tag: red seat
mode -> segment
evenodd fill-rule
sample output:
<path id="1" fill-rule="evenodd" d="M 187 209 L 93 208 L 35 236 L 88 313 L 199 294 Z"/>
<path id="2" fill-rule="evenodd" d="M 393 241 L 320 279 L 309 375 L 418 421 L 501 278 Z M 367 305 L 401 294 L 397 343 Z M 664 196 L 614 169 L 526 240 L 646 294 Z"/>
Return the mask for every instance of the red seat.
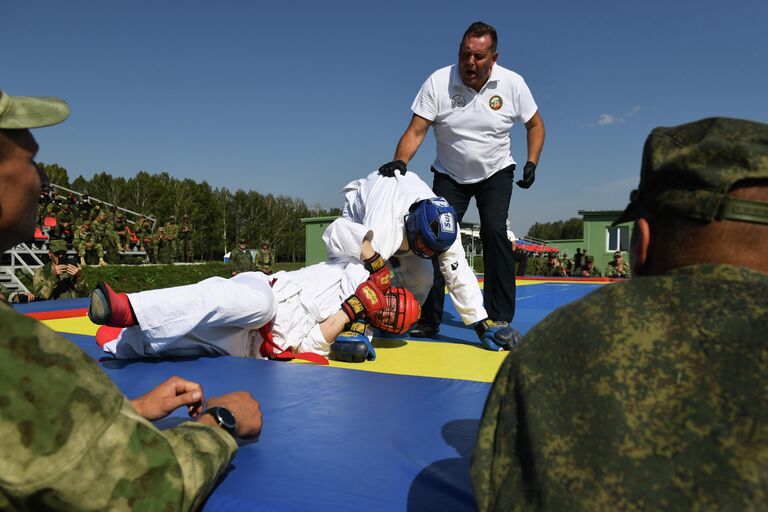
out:
<path id="1" fill-rule="evenodd" d="M 48 216 L 44 218 L 43 225 L 46 227 L 52 228 L 56 226 L 57 222 L 55 217 L 52 217 Z"/>
<path id="2" fill-rule="evenodd" d="M 126 228 L 125 228 L 128 235 L 129 235 L 132 242 L 133 243 L 138 243 L 138 238 L 134 232 L 132 232 L 126 225 Z"/>
<path id="3" fill-rule="evenodd" d="M 44 241 L 49 239 L 48 235 L 43 234 L 40 227 L 36 227 L 35 229 L 34 238 L 36 241 Z"/>

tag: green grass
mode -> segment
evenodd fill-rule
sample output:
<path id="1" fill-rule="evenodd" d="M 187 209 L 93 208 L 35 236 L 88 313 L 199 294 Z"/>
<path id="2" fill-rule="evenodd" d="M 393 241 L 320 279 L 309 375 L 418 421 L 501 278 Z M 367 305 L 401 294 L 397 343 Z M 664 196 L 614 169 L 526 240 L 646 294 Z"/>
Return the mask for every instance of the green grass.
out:
<path id="1" fill-rule="evenodd" d="M 131 293 L 153 289 L 162 288 L 192 284 L 207 278 L 216 276 L 223 277 L 230 277 L 229 265 L 222 262 L 210 262 L 201 264 L 187 265 L 108 265 L 104 267 L 92 266 L 86 266 L 83 270 L 83 275 L 89 289 L 93 289 L 99 280 L 105 280 L 117 291 Z M 278 263 L 273 266 L 273 271 L 286 270 L 295 270 L 304 266 L 303 261 L 293 263 Z M 20 276 L 27 286 L 31 285 L 31 280 Z"/>

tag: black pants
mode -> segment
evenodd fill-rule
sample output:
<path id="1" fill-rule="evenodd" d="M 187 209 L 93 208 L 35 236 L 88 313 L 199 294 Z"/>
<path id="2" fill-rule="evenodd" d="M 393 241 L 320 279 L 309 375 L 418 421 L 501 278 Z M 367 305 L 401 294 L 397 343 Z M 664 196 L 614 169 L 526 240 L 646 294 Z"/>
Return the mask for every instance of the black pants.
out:
<path id="1" fill-rule="evenodd" d="M 515 262 L 511 244 L 507 237 L 506 221 L 511 197 L 515 165 L 505 168 L 483 181 L 472 184 L 459 184 L 448 176 L 432 169 L 434 174 L 433 191 L 437 196 L 444 197 L 456 210 L 458 221 L 462 220 L 471 198 L 475 197 L 480 216 L 481 226 L 480 233 L 483 249 L 484 271 L 484 305 L 490 319 L 511 322 L 515 313 Z M 439 269 L 437 259 L 433 259 L 434 275 L 433 285 L 422 309 L 420 322 L 433 326 L 438 326 L 442 319 L 445 291 L 445 281 Z"/>

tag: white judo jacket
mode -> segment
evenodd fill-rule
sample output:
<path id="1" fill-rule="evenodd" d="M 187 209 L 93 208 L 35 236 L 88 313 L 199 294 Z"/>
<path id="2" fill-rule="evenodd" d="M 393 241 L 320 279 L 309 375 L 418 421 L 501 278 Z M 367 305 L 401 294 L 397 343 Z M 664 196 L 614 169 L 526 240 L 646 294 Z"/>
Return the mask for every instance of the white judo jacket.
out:
<path id="1" fill-rule="evenodd" d="M 365 178 L 352 181 L 344 187 L 345 203 L 341 217 L 328 226 L 323 236 L 330 258 L 359 259 L 363 240 L 369 240 L 374 248 L 386 261 L 395 255 L 400 265 L 393 265 L 396 278 L 393 285 L 407 287 L 423 305 L 433 281 L 433 269 L 431 261 L 400 249 L 405 235 L 405 219 L 412 204 L 420 200 L 436 197 L 428 185 L 415 173 L 409 172 L 404 175 L 395 172 L 395 177 L 383 177 L 375 170 Z M 460 235 L 449 249 L 438 257 L 440 269 L 445 279 L 449 295 L 464 323 L 470 325 L 486 318 L 487 314 L 483 306 L 483 297 L 476 277 L 467 262 Z"/>

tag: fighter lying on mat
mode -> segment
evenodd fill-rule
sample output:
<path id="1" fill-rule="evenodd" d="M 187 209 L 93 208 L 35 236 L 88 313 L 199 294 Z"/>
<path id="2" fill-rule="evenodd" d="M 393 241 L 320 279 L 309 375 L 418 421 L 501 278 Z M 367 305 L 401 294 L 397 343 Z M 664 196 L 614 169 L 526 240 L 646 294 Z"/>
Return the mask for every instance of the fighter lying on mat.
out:
<path id="1" fill-rule="evenodd" d="M 338 259 L 289 272 L 282 271 L 269 276 L 259 272 L 243 272 L 230 279 L 215 277 L 190 285 L 128 294 L 115 292 L 102 281 L 91 295 L 89 317 L 94 323 L 109 326 L 100 328 L 96 338 L 105 351 L 120 359 L 202 355 L 228 355 L 282 359 L 294 357 L 327 364 L 325 358 L 330 352 L 335 359 L 350 362 L 359 362 L 376 359 L 372 343 L 372 330 L 365 321 L 384 331 L 403 334 L 419 316 L 420 305 L 407 289 L 390 287 L 391 273 L 384 260 L 366 242 L 361 251 L 363 263 Z"/>

